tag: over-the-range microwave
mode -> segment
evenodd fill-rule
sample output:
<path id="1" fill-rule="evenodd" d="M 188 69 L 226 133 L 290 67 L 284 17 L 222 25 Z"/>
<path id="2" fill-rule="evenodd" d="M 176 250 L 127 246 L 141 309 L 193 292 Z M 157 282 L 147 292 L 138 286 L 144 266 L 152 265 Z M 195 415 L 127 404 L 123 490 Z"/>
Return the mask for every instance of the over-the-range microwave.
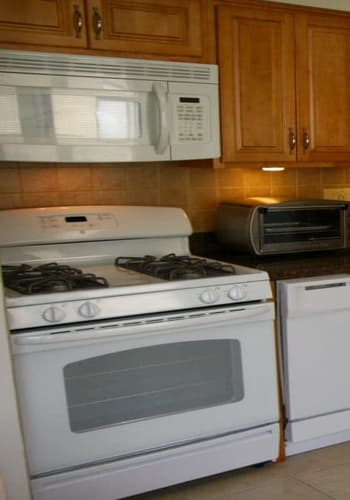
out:
<path id="1" fill-rule="evenodd" d="M 0 50 L 0 160 L 14 161 L 75 162 L 118 162 L 183 160 L 220 157 L 220 147 L 218 91 L 218 67 L 214 65 L 89 56 Z"/>

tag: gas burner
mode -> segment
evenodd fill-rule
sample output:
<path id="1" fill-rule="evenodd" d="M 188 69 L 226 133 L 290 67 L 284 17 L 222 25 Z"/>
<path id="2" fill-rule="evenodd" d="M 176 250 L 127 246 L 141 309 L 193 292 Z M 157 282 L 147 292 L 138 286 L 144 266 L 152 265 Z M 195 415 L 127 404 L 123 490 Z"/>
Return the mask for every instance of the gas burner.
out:
<path id="1" fill-rule="evenodd" d="M 84 273 L 80 270 L 69 266 L 55 263 L 49 263 L 33 267 L 27 264 L 23 264 L 16 266 L 12 266 L 6 265 L 2 267 L 3 277 L 5 286 L 22 294 L 31 294 L 53 292 L 59 292 L 83 289 L 87 289 L 105 287 L 109 286 L 106 279 L 89 273 Z"/>
<path id="2" fill-rule="evenodd" d="M 149 255 L 142 257 L 117 257 L 114 264 L 123 268 L 129 269 L 169 281 L 185 279 L 193 279 L 211 277 L 215 277 L 235 274 L 235 268 L 231 265 L 213 261 L 209 261 L 202 258 L 187 256 L 179 256 L 175 254 L 169 254 L 160 258 Z"/>

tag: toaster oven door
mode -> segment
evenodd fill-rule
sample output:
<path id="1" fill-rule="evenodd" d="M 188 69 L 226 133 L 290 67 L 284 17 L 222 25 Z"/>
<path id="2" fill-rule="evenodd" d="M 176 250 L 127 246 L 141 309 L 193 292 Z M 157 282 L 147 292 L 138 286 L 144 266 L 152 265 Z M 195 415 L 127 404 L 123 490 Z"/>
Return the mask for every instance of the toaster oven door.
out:
<path id="1" fill-rule="evenodd" d="M 346 239 L 345 236 L 345 222 L 346 206 L 326 207 L 271 207 L 259 209 L 259 222 L 258 226 L 259 238 L 259 246 L 261 254 L 297 252 L 344 248 Z"/>

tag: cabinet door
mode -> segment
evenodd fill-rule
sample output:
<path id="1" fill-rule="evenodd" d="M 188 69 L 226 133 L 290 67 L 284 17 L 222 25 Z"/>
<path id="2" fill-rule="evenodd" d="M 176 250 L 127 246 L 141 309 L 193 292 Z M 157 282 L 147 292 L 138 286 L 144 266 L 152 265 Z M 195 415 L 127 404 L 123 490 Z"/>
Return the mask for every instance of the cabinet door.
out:
<path id="1" fill-rule="evenodd" d="M 36 45 L 47 46 L 86 47 L 87 43 L 84 14 L 84 5 L 83 0 L 12 0 L 0 2 L 0 43 Z"/>
<path id="2" fill-rule="evenodd" d="M 295 160 L 295 101 L 293 16 L 270 9 L 231 7 L 218 7 L 219 59 L 220 65 L 223 162 L 244 161 L 282 161 Z"/>
<path id="3" fill-rule="evenodd" d="M 91 48 L 122 52 L 134 56 L 139 56 L 147 54 L 165 56 L 189 56 L 202 57 L 203 18 L 206 14 L 206 10 L 200 8 L 203 2 L 199 0 L 137 0 L 88 0 L 89 43 Z"/>
<path id="4" fill-rule="evenodd" d="M 350 16 L 334 15 L 309 15 L 298 14 L 296 20 L 297 91 L 298 95 L 298 128 L 299 158 L 312 161 L 341 161 L 350 159 L 350 51 Z"/>

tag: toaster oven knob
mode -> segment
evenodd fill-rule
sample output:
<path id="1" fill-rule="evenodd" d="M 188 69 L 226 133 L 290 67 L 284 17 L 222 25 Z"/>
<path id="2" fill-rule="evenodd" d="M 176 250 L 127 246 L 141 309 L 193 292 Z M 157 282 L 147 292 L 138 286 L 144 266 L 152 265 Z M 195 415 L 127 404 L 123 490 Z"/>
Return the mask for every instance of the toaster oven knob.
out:
<path id="1" fill-rule="evenodd" d="M 228 294 L 229 298 L 235 301 L 240 300 L 245 298 L 247 294 L 246 290 L 241 286 L 243 285 L 235 285 L 229 290 Z"/>
<path id="2" fill-rule="evenodd" d="M 200 294 L 199 298 L 202 303 L 208 304 L 212 304 L 216 302 L 219 298 L 219 293 L 217 290 L 213 289 L 206 289 Z"/>
<path id="3" fill-rule="evenodd" d="M 95 303 L 91 302 L 85 302 L 79 307 L 78 311 L 79 315 L 85 318 L 92 318 L 96 316 L 99 312 L 100 310 L 98 306 Z"/>
<path id="4" fill-rule="evenodd" d="M 53 306 L 48 307 L 50 308 L 45 309 L 42 315 L 43 319 L 46 321 L 50 323 L 54 323 L 62 321 L 65 317 L 65 312 L 61 309 L 59 307 Z"/>

